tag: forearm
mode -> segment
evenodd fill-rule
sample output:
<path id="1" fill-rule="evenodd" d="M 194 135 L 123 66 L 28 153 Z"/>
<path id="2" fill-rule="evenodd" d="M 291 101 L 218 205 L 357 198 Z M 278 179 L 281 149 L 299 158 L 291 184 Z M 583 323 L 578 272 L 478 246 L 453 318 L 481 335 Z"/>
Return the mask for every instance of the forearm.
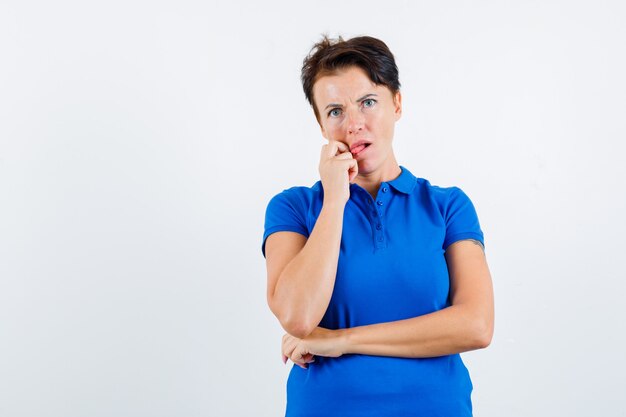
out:
<path id="1" fill-rule="evenodd" d="M 491 327 L 485 317 L 478 314 L 470 306 L 460 305 L 454 305 L 447 308 L 422 316 L 396 321 L 349 328 L 340 330 L 338 336 L 342 341 L 344 354 L 352 353 L 357 354 L 414 358 L 442 356 L 486 347 L 491 341 Z"/>
<path id="2" fill-rule="evenodd" d="M 297 337 L 305 337 L 319 324 L 330 302 L 335 282 L 343 223 L 344 204 L 325 204 L 304 247 L 285 268 L 278 279 L 274 294 L 275 304 L 279 306 L 279 318 L 285 330 Z"/>

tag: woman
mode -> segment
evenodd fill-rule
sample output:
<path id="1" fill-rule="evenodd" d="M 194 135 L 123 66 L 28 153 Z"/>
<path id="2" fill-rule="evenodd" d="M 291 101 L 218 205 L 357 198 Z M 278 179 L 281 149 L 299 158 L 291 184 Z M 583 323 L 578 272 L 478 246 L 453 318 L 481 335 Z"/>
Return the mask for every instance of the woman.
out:
<path id="1" fill-rule="evenodd" d="M 394 126 L 402 111 L 398 71 L 392 54 L 383 41 L 370 37 L 358 37 L 348 40 L 323 38 L 304 60 L 301 82 L 327 143 L 322 146 L 319 167 L 321 180 L 310 187 L 291 187 L 273 197 L 267 207 L 262 249 L 267 262 L 269 307 L 286 331 L 282 341 L 283 362 L 289 357 L 294 363 L 287 382 L 287 416 L 472 416 L 470 376 L 458 353 L 489 346 L 493 333 L 494 311 L 491 278 L 484 252 L 483 236 L 473 204 L 460 187 L 436 187 L 397 163 L 392 147 Z"/>

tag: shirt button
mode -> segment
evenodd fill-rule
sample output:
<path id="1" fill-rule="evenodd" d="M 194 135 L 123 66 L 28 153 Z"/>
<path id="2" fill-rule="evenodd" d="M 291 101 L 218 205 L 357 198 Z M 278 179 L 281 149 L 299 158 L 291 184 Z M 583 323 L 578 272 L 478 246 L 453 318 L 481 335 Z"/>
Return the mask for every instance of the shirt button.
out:
<path id="1" fill-rule="evenodd" d="M 381 224 L 377 224 L 376 228 L 377 230 L 381 230 L 382 229 L 382 225 Z"/>
<path id="2" fill-rule="evenodd" d="M 388 190 L 388 188 L 387 187 L 383 187 L 382 191 L 385 192 L 389 191 Z"/>
<path id="3" fill-rule="evenodd" d="M 381 242 L 383 241 L 383 237 L 381 236 L 382 237 L 378 237 L 378 241 Z"/>
<path id="4" fill-rule="evenodd" d="M 384 205 L 383 204 L 383 202 L 381 201 L 377 201 L 377 204 L 380 206 Z"/>

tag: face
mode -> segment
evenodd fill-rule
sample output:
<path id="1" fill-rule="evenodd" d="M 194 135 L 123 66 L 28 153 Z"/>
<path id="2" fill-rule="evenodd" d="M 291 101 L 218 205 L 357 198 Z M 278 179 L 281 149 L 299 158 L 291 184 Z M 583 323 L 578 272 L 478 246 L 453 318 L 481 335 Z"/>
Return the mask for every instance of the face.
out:
<path id="1" fill-rule="evenodd" d="M 401 117 L 401 97 L 399 92 L 394 96 L 386 86 L 378 86 L 371 81 L 366 73 L 360 67 L 352 66 L 331 75 L 322 77 L 313 85 L 313 94 L 323 136 L 329 140 L 335 140 L 345 143 L 350 149 L 359 166 L 359 175 L 389 168 L 388 164 L 395 164 L 392 147 L 395 122 Z M 365 147 L 358 145 L 365 142 Z"/>

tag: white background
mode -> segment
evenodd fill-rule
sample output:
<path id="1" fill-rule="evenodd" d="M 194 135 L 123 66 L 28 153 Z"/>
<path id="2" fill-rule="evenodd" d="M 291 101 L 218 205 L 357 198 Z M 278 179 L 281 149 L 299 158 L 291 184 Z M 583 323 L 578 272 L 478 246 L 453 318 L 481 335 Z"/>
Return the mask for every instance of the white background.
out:
<path id="1" fill-rule="evenodd" d="M 323 140 L 299 82 L 301 61 L 323 32 L 348 37 L 365 34 L 383 38 L 397 58 L 405 112 L 396 127 L 394 146 L 399 163 L 437 186 L 459 186 L 473 199 L 483 230 L 496 295 L 496 331 L 490 348 L 462 354 L 473 380 L 476 416 L 625 416 L 626 328 L 624 253 L 626 194 L 623 148 L 626 137 L 626 7 L 621 1 L 461 1 L 439 2 L 323 1 L 309 2 L 157 2 L 5 1 L 0 2 L 0 417 L 157 416 L 278 416 L 284 414 L 286 377 L 292 364 L 282 365 L 280 351 L 281 328 L 267 307 L 265 266 L 261 245 L 265 208 L 271 196 L 293 185 L 312 185 L 318 178 L 317 164 Z"/>

